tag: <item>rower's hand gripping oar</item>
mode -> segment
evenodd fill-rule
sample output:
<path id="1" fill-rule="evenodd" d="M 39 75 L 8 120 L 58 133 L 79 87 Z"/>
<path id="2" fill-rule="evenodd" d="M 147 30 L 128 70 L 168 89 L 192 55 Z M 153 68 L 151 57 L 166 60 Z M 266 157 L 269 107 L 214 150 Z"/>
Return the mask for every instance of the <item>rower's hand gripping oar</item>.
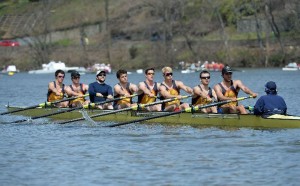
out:
<path id="1" fill-rule="evenodd" d="M 89 94 L 86 94 L 84 95 L 73 97 L 68 98 L 64 99 L 51 102 L 47 102 L 31 106 L 19 109 L 13 110 L 14 111 L 9 111 L 1 113 L 0 114 L 0 115 L 4 115 L 13 113 L 27 110 L 32 109 L 39 107 L 44 107 L 53 105 L 59 103 L 67 101 L 69 101 L 79 98 L 89 96 Z"/>
<path id="2" fill-rule="evenodd" d="M 114 114 L 120 112 L 132 110 L 138 110 L 140 108 L 144 108 L 149 106 L 153 106 L 154 105 L 168 102 L 176 100 L 178 100 L 178 98 L 170 98 L 168 99 L 167 99 L 159 101 L 146 104 L 138 104 L 134 106 L 117 110 L 109 111 L 111 112 L 106 112 L 90 116 L 90 118 L 93 118 L 107 115 Z M 64 124 L 79 121 L 85 120 L 85 118 L 78 118 L 76 119 L 70 120 L 62 122 L 58 123 L 60 124 Z M 186 96 L 183 96 L 179 99 L 184 99 L 192 96 L 190 95 Z"/>
<path id="3" fill-rule="evenodd" d="M 169 116 L 178 114 L 186 112 L 190 112 L 199 110 L 204 108 L 208 108 L 210 107 L 222 105 L 232 102 L 232 100 L 224 100 L 226 101 L 216 102 L 215 102 L 208 104 L 200 106 L 190 107 L 183 110 L 172 112 L 165 114 L 153 116 L 145 118 L 138 119 L 136 120 L 128 121 L 120 123 L 118 123 L 106 126 L 107 127 L 114 127 L 128 124 L 140 122 L 153 119 Z M 246 99 L 253 98 L 253 96 L 248 96 L 250 97 L 241 97 L 236 99 L 236 101 L 241 101 Z"/>
<path id="4" fill-rule="evenodd" d="M 53 113 L 45 114 L 43 115 L 30 118 L 30 120 L 38 119 L 40 118 L 47 117 L 51 116 L 65 113 L 70 112 L 76 110 L 91 108 L 95 107 L 96 105 L 100 105 L 108 103 L 115 101 L 116 101 L 130 97 L 133 97 L 137 95 L 135 94 L 125 97 L 126 96 L 122 97 L 121 97 L 114 99 L 112 99 L 100 102 L 95 103 L 91 103 L 86 105 L 81 106 L 68 109 L 59 111 Z M 22 119 L 20 120 L 15 121 L 11 122 L 8 123 L 19 123 L 24 122 L 29 120 L 27 119 Z"/>

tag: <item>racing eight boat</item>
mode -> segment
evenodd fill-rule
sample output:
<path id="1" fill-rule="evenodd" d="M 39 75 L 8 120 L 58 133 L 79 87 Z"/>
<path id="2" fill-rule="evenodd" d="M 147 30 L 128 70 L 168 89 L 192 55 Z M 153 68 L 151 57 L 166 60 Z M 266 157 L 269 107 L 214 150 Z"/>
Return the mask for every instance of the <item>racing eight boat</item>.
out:
<path id="1" fill-rule="evenodd" d="M 243 127 L 258 128 L 300 128 L 300 116 L 294 116 L 274 115 L 267 118 L 264 118 L 250 114 L 245 115 L 237 114 L 207 114 L 195 112 L 185 112 L 172 115 L 168 115 L 169 112 L 152 112 L 132 110 L 117 112 L 110 110 L 85 109 L 81 109 L 70 112 L 62 112 L 64 110 L 68 111 L 68 108 L 38 108 L 11 113 L 26 116 L 32 118 L 44 115 L 48 115 L 47 118 L 50 118 L 54 122 L 59 122 L 78 118 L 82 118 L 83 114 L 81 112 L 86 112 L 94 121 L 103 122 L 128 122 L 138 120 L 142 120 L 142 123 L 158 123 L 164 125 L 187 125 L 195 127 L 235 127 L 239 128 Z M 20 107 L 7 106 L 8 111 L 19 110 L 22 108 Z M 99 115 L 98 117 L 94 117 L 95 115 Z M 61 111 L 62 113 L 56 114 Z M 147 119 L 153 117 L 153 119 Z"/>

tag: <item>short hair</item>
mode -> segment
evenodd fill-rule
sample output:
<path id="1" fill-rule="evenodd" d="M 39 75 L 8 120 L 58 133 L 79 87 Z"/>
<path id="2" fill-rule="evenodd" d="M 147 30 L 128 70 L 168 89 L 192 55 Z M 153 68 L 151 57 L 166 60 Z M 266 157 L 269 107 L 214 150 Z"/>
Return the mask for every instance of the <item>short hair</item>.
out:
<path id="1" fill-rule="evenodd" d="M 149 68 L 145 70 L 145 74 L 149 73 L 147 72 L 151 70 L 154 71 L 155 71 L 154 68 Z"/>
<path id="2" fill-rule="evenodd" d="M 127 71 L 122 69 L 121 69 L 117 71 L 116 76 L 118 79 L 119 79 L 122 74 L 127 74 Z"/>
<path id="3" fill-rule="evenodd" d="M 172 72 L 172 68 L 170 67 L 164 67 L 163 69 L 162 67 L 162 71 L 163 75 L 166 71 Z"/>
<path id="4" fill-rule="evenodd" d="M 55 76 L 56 77 L 59 75 L 57 74 L 61 74 L 60 73 L 65 75 L 65 72 L 63 70 L 59 69 L 57 71 L 56 69 Z"/>
<path id="5" fill-rule="evenodd" d="M 206 74 L 206 73 L 210 74 L 210 72 L 206 70 L 204 70 L 200 72 L 199 77 L 200 79 L 202 75 L 202 74 Z"/>

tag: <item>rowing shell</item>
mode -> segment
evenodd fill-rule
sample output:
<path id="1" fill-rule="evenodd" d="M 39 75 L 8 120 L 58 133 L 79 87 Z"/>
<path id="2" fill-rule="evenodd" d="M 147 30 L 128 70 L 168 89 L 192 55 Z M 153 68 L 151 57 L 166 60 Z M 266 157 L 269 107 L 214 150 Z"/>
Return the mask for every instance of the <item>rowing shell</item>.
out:
<path id="1" fill-rule="evenodd" d="M 265 119 L 258 116 L 253 115 L 227 114 L 214 114 L 192 113 L 182 113 L 176 115 L 165 117 L 158 118 L 151 120 L 142 122 L 145 123 L 157 123 L 165 125 L 187 125 L 195 127 L 234 127 L 241 128 L 239 127 L 262 128 L 300 128 L 300 116 L 290 116 L 274 115 L 269 118 Z M 166 114 L 166 112 L 154 112 L 132 111 L 127 111 L 93 118 L 94 121 L 115 122 L 121 122 L 134 120 L 139 119 L 142 117 L 148 117 L 162 114 Z M 63 110 L 65 108 L 37 108 L 29 110 L 22 111 L 13 114 L 17 115 L 21 115 L 31 117 L 33 117 L 53 113 Z M 51 116 L 48 117 L 55 120 L 69 120 L 83 117 L 82 114 L 79 109 L 79 111 L 68 112 Z M 85 111 L 91 116 L 92 115 L 99 114 L 103 112 L 111 112 L 108 110 L 90 110 L 86 109 Z M 6 108 L 10 111 L 17 109 L 20 109 L 20 107 L 14 107 L 10 106 Z"/>

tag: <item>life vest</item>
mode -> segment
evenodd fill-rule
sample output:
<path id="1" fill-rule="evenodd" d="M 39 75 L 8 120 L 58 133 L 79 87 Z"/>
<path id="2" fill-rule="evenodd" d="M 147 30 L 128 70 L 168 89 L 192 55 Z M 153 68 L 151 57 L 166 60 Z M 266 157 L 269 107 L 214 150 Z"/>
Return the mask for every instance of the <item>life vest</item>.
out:
<path id="1" fill-rule="evenodd" d="M 128 104 L 128 103 L 132 104 L 132 99 L 130 96 L 129 98 L 125 98 L 114 102 L 114 105 Z M 130 84 L 131 83 L 127 83 L 125 91 L 126 90 L 131 96 L 133 93 L 134 92 L 131 92 L 129 88 Z M 120 94 L 116 94 L 115 96 L 114 94 L 114 98 L 118 98 L 122 96 Z M 119 82 L 118 84 L 121 88 L 123 91 L 123 88 L 120 84 Z"/>
<path id="2" fill-rule="evenodd" d="M 174 79 L 173 81 L 172 79 L 172 87 L 170 88 L 166 85 L 163 83 L 161 83 L 161 86 L 164 86 L 168 92 L 172 95 L 180 95 L 180 90 L 177 86 Z M 163 109 L 168 106 L 173 105 L 175 104 L 180 105 L 180 100 L 172 100 L 174 101 L 167 102 L 162 104 L 162 109 Z M 164 97 L 163 100 L 165 99 Z"/>
<path id="3" fill-rule="evenodd" d="M 80 97 L 75 99 L 71 101 L 70 101 L 69 105 L 72 105 L 74 103 L 79 103 L 83 104 L 85 101 L 86 100 L 85 97 Z M 80 96 L 85 94 L 87 92 L 83 90 L 83 84 L 80 83 L 80 92 L 77 92 L 81 95 Z M 68 86 L 72 89 L 71 90 L 75 92 L 73 86 L 72 85 Z"/>
<path id="4" fill-rule="evenodd" d="M 219 83 L 217 84 L 221 87 L 222 93 L 223 95 L 230 98 L 237 98 L 238 94 L 238 93 L 237 89 L 233 86 L 233 82 L 231 79 L 231 86 L 226 90 L 221 83 Z M 230 102 L 230 103 L 222 105 L 221 107 L 227 107 L 231 105 L 233 106 L 237 106 L 238 104 L 238 102 Z"/>
<path id="5" fill-rule="evenodd" d="M 156 101 L 156 98 L 154 97 L 149 97 L 149 95 L 143 93 L 139 95 L 138 98 L 138 103 L 147 104 L 147 103 L 151 103 Z M 144 82 L 145 84 L 147 89 L 153 94 L 156 96 L 157 96 L 158 92 L 157 82 L 155 82 L 152 91 L 149 86 L 146 82 L 145 80 Z"/>
<path id="6" fill-rule="evenodd" d="M 192 105 L 196 106 L 197 105 L 202 105 L 207 104 L 212 102 L 210 101 L 208 101 L 207 98 L 203 98 L 202 96 L 198 95 L 197 97 L 193 98 L 192 99 Z M 214 96 L 212 94 L 212 90 L 209 86 L 209 88 L 207 96 L 211 98 Z M 202 92 L 203 90 L 199 84 L 198 87 L 199 87 Z"/>
<path id="7" fill-rule="evenodd" d="M 47 101 L 50 102 L 56 101 L 58 100 L 62 100 L 64 97 L 65 92 L 64 87 L 66 85 L 62 84 L 62 95 L 57 96 L 53 91 L 49 90 L 48 89 L 47 97 Z M 53 81 L 55 89 L 56 87 L 56 82 L 54 81 Z"/>

